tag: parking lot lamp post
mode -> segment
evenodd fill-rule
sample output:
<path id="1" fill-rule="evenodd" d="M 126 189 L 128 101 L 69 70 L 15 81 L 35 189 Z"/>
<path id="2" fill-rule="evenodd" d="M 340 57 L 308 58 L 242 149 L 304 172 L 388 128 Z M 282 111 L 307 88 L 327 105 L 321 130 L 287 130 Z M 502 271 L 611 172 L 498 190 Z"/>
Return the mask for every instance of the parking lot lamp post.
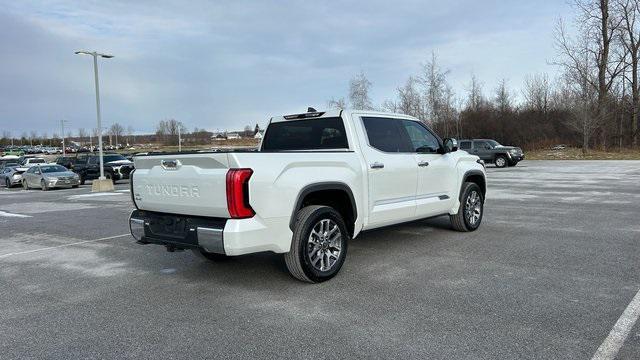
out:
<path id="1" fill-rule="evenodd" d="M 61 126 L 62 144 L 62 152 L 63 156 L 66 156 L 65 137 L 64 126 L 65 121 L 66 122 L 68 121 L 64 120 L 60 120 L 61 122 Z"/>
<path id="2" fill-rule="evenodd" d="M 96 102 L 97 116 L 98 138 L 99 155 L 100 171 L 100 175 L 99 180 L 105 180 L 103 165 L 103 154 L 102 137 L 101 114 L 99 92 L 98 68 L 97 61 L 97 57 L 99 56 L 103 58 L 113 58 L 113 55 L 101 54 L 101 53 L 85 51 L 76 51 L 75 54 L 91 55 L 93 57 L 94 67 L 95 88 L 96 92 Z"/>

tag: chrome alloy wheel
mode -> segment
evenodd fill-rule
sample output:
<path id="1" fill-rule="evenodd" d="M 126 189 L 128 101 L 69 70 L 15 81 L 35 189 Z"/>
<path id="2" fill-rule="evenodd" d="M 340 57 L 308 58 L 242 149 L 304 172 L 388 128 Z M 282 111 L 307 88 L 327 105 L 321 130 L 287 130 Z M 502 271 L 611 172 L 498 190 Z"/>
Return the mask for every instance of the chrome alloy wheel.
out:
<path id="1" fill-rule="evenodd" d="M 340 257 L 341 251 L 342 234 L 338 225 L 333 220 L 327 219 L 322 219 L 316 223 L 312 229 L 308 239 L 307 248 L 307 254 L 312 266 L 319 271 L 328 271 L 334 266 Z"/>
<path id="2" fill-rule="evenodd" d="M 502 157 L 498 157 L 496 160 L 496 166 L 499 167 L 504 167 L 506 164 L 506 160 Z"/>
<path id="3" fill-rule="evenodd" d="M 482 208 L 482 204 L 481 197 L 476 190 L 472 190 L 467 197 L 464 210 L 466 219 L 471 226 L 475 226 L 479 220 L 481 216 Z"/>

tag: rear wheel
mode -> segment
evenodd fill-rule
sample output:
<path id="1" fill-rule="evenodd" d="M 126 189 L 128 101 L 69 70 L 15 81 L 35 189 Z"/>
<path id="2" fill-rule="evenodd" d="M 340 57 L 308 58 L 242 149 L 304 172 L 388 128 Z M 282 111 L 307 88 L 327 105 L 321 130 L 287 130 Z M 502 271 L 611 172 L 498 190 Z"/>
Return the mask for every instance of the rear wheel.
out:
<path id="1" fill-rule="evenodd" d="M 290 252 L 286 253 L 284 257 L 287 268 L 294 277 L 302 281 L 314 283 L 326 281 L 335 276 L 340 270 L 346 258 L 349 234 L 342 216 L 332 207 L 312 205 L 304 208 L 297 212 L 294 227 Z"/>
<path id="2" fill-rule="evenodd" d="M 462 187 L 461 191 L 460 204 L 457 214 L 453 215 L 450 215 L 450 220 L 454 229 L 458 231 L 466 232 L 476 230 L 480 225 L 483 215 L 483 206 L 484 200 L 482 192 L 480 188 L 477 184 L 469 182 L 465 182 Z"/>
<path id="3" fill-rule="evenodd" d="M 503 155 L 498 155 L 495 159 L 495 163 L 496 167 L 501 168 L 503 168 L 507 166 L 507 158 Z"/>

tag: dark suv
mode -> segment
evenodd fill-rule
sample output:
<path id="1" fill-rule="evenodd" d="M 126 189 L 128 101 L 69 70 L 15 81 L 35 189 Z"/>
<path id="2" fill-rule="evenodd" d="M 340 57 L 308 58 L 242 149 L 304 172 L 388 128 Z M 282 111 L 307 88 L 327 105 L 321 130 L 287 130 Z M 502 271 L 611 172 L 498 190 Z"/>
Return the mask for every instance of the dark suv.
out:
<path id="1" fill-rule="evenodd" d="M 470 154 L 478 156 L 487 163 L 494 163 L 497 167 L 502 168 L 508 166 L 515 166 L 519 161 L 523 160 L 525 156 L 521 148 L 510 146 L 504 146 L 498 143 L 497 141 L 489 139 L 474 139 L 470 140 L 459 140 L 459 149 L 466 151 Z"/>
<path id="2" fill-rule="evenodd" d="M 111 179 L 114 183 L 118 180 L 125 179 L 129 179 L 130 174 L 134 169 L 133 162 L 118 154 L 107 153 L 103 155 L 104 174 L 107 179 Z M 99 159 L 98 155 L 90 154 L 92 155 L 78 155 L 73 165 L 72 170 L 80 176 L 80 183 L 84 184 L 86 180 L 91 180 L 99 178 L 100 172 Z"/>

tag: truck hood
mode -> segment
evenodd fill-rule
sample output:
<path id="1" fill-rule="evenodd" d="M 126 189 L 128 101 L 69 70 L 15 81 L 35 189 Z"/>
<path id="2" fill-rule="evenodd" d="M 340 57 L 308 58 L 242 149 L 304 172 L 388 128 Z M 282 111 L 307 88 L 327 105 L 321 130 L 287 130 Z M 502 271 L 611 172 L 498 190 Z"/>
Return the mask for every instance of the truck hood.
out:
<path id="1" fill-rule="evenodd" d="M 133 164 L 133 162 L 128 160 L 116 160 L 118 161 L 113 161 L 105 163 L 107 165 L 114 166 L 129 165 Z"/>

